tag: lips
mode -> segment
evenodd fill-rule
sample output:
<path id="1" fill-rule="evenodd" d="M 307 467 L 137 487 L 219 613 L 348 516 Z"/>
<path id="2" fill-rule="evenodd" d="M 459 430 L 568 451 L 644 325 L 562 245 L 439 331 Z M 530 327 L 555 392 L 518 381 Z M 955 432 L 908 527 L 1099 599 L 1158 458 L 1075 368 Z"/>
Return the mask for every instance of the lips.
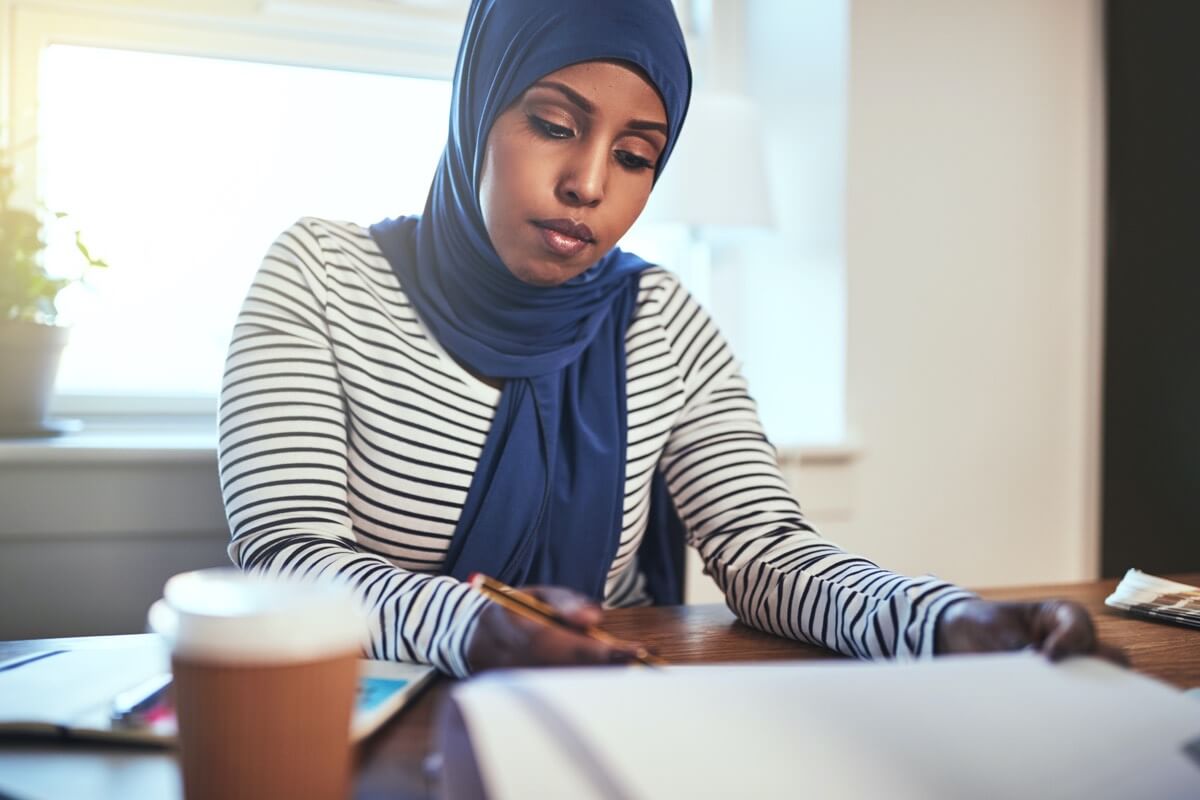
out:
<path id="1" fill-rule="evenodd" d="M 595 243 L 594 235 L 588 226 L 568 219 L 535 220 L 534 225 L 539 228 L 543 241 L 551 252 L 561 257 L 571 257 L 577 254 L 590 245 Z"/>
<path id="2" fill-rule="evenodd" d="M 540 227 L 545 228 L 573 238 L 583 240 L 590 243 L 594 243 L 594 235 L 587 225 L 567 219 L 552 219 L 535 222 Z"/>

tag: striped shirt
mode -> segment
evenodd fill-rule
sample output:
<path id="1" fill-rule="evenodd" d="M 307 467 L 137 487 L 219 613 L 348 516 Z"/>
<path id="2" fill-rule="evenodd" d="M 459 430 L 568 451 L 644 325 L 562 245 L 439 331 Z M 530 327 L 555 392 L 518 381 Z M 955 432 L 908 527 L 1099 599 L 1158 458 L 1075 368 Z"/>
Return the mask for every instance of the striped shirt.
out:
<path id="1" fill-rule="evenodd" d="M 229 555 L 240 568 L 271 573 L 334 573 L 350 581 L 371 613 L 370 657 L 431 663 L 451 675 L 467 675 L 465 649 L 485 599 L 466 584 L 439 574 L 501 393 L 468 373 L 432 339 L 369 233 L 359 225 L 304 218 L 282 233 L 265 256 L 236 322 L 221 393 L 219 455 L 223 497 L 232 534 Z M 656 268 L 642 272 L 635 316 L 626 334 L 628 439 L 622 530 L 607 580 L 604 605 L 614 607 L 649 603 L 635 554 L 647 525 L 651 480 L 656 467 L 662 469 L 688 536 L 734 612 L 747 625 L 863 658 L 930 655 L 939 611 L 967 593 L 932 577 L 909 578 L 888 572 L 822 538 L 804 518 L 780 471 L 737 362 L 716 326 L 671 273 Z"/>

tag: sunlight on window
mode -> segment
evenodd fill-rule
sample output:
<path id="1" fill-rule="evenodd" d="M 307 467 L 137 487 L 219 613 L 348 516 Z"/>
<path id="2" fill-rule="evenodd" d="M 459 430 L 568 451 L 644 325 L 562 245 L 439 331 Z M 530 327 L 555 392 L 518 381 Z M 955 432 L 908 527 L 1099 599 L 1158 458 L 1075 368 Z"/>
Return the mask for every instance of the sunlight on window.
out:
<path id="1" fill-rule="evenodd" d="M 69 290 L 60 300 L 61 320 L 72 326 L 71 343 L 63 357 L 58 386 L 59 394 L 215 396 L 232 324 L 253 273 L 273 238 L 298 217 L 309 215 L 371 223 L 386 217 L 420 212 L 445 139 L 449 106 L 449 82 L 352 72 L 52 44 L 44 51 L 39 84 L 39 152 L 42 195 L 48 208 L 71 215 L 56 226 L 47 265 L 60 274 L 75 274 L 79 260 L 73 252 L 73 231 L 78 227 L 92 251 L 113 265 L 84 288 Z"/>

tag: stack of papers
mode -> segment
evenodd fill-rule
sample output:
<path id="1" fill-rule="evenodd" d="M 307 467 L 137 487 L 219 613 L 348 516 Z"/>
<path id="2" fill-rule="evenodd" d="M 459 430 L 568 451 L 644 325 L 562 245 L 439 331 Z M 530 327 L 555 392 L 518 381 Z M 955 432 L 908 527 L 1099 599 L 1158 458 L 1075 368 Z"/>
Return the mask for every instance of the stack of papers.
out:
<path id="1" fill-rule="evenodd" d="M 470 741 L 470 764 L 445 763 L 446 771 L 475 768 L 492 800 L 540 796 L 581 798 L 734 797 L 892 798 L 1194 798 L 1200 796 L 1200 703 L 1167 685 L 1096 659 L 1072 659 L 1054 666 L 1034 653 L 951 657 L 916 663 L 811 663 L 524 671 L 487 675 L 457 687 L 451 695 Z"/>
<path id="2" fill-rule="evenodd" d="M 1200 628 L 1200 588 L 1150 575 L 1135 569 L 1130 569 L 1110 596 L 1105 601 L 1106 605 L 1127 611 L 1133 614 L 1170 622 L 1190 627 Z"/>

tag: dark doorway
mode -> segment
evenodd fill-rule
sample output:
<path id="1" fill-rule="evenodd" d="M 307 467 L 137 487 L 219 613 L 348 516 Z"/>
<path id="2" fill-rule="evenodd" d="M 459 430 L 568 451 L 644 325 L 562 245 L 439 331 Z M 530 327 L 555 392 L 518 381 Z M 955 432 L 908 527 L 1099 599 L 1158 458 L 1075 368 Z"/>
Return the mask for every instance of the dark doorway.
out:
<path id="1" fill-rule="evenodd" d="M 1101 566 L 1104 576 L 1116 576 L 1131 566 L 1156 573 L 1200 570 L 1200 221 L 1200 3 L 1193 0 L 1108 0 L 1106 7 L 1107 174 L 1106 267 Z"/>

